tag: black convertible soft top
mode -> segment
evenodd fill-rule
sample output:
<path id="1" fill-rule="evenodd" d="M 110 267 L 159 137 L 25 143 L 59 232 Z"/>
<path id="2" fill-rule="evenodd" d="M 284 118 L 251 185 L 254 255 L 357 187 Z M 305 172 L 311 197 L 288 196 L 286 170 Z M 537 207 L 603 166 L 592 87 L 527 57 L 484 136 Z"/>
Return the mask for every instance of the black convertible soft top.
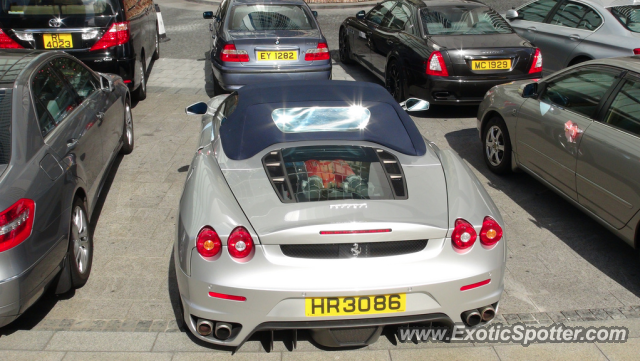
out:
<path id="1" fill-rule="evenodd" d="M 407 155 L 418 156 L 425 155 L 426 145 L 417 127 L 411 118 L 381 85 L 363 82 L 321 80 L 323 81 L 287 81 L 245 86 L 238 90 L 238 102 L 236 108 L 220 126 L 220 136 L 224 152 L 229 159 L 240 160 L 251 158 L 272 144 L 302 141 L 329 140 L 366 141 L 377 143 Z M 364 129 L 355 131 L 333 131 L 286 133 L 279 129 L 272 118 L 273 110 L 283 108 L 312 107 L 344 107 L 358 105 L 369 109 L 371 115 L 369 121 Z"/>

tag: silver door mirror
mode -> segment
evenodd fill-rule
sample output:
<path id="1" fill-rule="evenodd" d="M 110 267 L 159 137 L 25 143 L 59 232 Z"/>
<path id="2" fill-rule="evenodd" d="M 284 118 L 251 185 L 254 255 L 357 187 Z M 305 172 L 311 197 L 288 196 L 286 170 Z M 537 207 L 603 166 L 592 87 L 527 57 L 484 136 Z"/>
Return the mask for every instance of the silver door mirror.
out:
<path id="1" fill-rule="evenodd" d="M 398 104 L 408 112 L 411 112 L 424 111 L 429 109 L 430 104 L 428 101 L 416 98 L 410 98 L 405 101 Z"/>
<path id="2" fill-rule="evenodd" d="M 104 91 L 108 92 L 112 92 L 114 89 L 114 87 L 112 79 L 108 76 L 104 74 L 100 73 L 98 73 L 100 80 L 101 89 Z"/>
<path id="3" fill-rule="evenodd" d="M 512 20 L 521 19 L 521 18 L 518 12 L 514 9 L 507 10 L 505 17 L 506 19 L 511 21 Z"/>
<path id="4" fill-rule="evenodd" d="M 186 114 L 191 115 L 202 115 L 207 113 L 208 109 L 208 107 L 207 103 L 203 102 L 199 102 L 191 105 L 185 108 L 185 110 Z"/>

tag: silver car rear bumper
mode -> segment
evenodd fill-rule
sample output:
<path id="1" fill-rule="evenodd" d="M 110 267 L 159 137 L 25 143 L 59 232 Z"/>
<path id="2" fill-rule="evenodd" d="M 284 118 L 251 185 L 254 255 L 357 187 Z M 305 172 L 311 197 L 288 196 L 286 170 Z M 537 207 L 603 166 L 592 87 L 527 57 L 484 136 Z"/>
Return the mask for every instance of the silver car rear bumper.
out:
<path id="1" fill-rule="evenodd" d="M 228 67 L 213 63 L 212 65 L 213 73 L 222 88 L 228 91 L 236 90 L 245 85 L 278 81 L 295 80 L 324 80 L 331 79 L 332 64 L 315 65 L 302 67 L 279 69 L 264 69 L 232 67 Z"/>
<path id="2" fill-rule="evenodd" d="M 408 255 L 382 258 L 322 260 L 285 257 L 277 245 L 257 246 L 255 255 L 249 262 L 239 263 L 231 259 L 224 248 L 221 257 L 214 261 L 206 261 L 193 248 L 190 277 L 177 267 L 176 272 L 187 326 L 195 336 L 210 343 L 235 347 L 242 344 L 255 330 L 264 330 L 265 324 L 284 325 L 306 324 L 311 330 L 315 321 L 320 329 L 326 321 L 337 320 L 356 325 L 367 319 L 377 319 L 432 315 L 455 322 L 462 322 L 461 315 L 464 311 L 498 303 L 504 288 L 505 253 L 503 240 L 492 250 L 485 249 L 477 243 L 470 252 L 463 255 L 457 254 L 451 246 L 451 240 L 447 239 L 429 240 L 430 245 L 423 251 Z M 378 295 L 406 293 L 406 311 L 396 313 L 347 316 L 305 317 L 305 297 L 328 297 Z M 242 325 L 228 340 L 219 340 L 212 336 L 203 337 L 196 332 L 197 318 Z M 210 297 L 209 292 L 247 297 L 245 302 L 233 301 Z M 462 292 L 460 287 L 482 281 L 491 278 L 490 284 Z"/>

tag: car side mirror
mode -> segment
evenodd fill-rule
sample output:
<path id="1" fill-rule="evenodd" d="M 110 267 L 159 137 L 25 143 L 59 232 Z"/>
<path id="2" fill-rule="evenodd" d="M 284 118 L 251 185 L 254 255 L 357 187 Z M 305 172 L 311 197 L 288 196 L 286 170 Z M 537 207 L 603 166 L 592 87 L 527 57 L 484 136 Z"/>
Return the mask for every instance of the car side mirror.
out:
<path id="1" fill-rule="evenodd" d="M 208 110 L 208 106 L 207 103 L 203 102 L 199 102 L 191 105 L 185 108 L 185 113 L 189 115 L 201 115 L 206 114 Z"/>
<path id="2" fill-rule="evenodd" d="M 429 109 L 430 103 L 427 101 L 421 99 L 415 98 L 410 98 L 405 101 L 398 104 L 408 112 L 413 112 L 424 111 Z"/>
<path id="3" fill-rule="evenodd" d="M 538 84 L 539 83 L 535 82 L 534 83 L 530 83 L 525 85 L 522 89 L 522 94 L 521 94 L 523 98 L 532 98 L 538 95 Z"/>
<path id="4" fill-rule="evenodd" d="M 212 19 L 214 18 L 214 14 L 213 11 L 207 11 L 203 12 L 203 18 L 206 19 Z"/>
<path id="5" fill-rule="evenodd" d="M 317 18 L 318 14 L 318 12 L 316 11 L 312 11 L 313 16 L 316 18 Z"/>
<path id="6" fill-rule="evenodd" d="M 112 92 L 114 89 L 113 82 L 110 77 L 107 76 L 101 73 L 98 73 L 98 74 L 100 78 L 100 85 L 102 90 L 106 92 Z"/>
<path id="7" fill-rule="evenodd" d="M 508 9 L 505 15 L 505 18 L 510 21 L 518 19 L 522 19 L 522 18 L 516 10 L 512 9 L 509 10 Z"/>
<path id="8" fill-rule="evenodd" d="M 360 11 L 356 14 L 356 18 L 360 20 L 364 19 L 366 14 L 365 11 Z"/>

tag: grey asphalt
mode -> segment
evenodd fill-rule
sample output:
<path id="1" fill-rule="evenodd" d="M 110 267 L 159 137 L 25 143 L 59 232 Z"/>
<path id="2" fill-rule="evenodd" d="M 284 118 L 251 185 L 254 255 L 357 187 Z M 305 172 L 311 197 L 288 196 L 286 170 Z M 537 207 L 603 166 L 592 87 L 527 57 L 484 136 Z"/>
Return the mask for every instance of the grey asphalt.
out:
<path id="1" fill-rule="evenodd" d="M 133 154 L 118 159 L 109 176 L 95 219 L 95 259 L 91 277 L 86 286 L 72 294 L 61 298 L 47 294 L 16 322 L 0 331 L 0 360 L 41 359 L 176 359 L 226 359 L 232 356 L 226 351 L 200 344 L 176 327 L 177 291 L 171 258 L 177 207 L 188 165 L 195 149 L 199 119 L 184 115 L 184 107 L 194 102 L 207 100 L 211 94 L 211 77 L 205 57 L 208 46 L 207 21 L 201 19 L 201 12 L 212 7 L 179 0 L 159 0 L 170 40 L 162 44 L 161 59 L 153 64 L 148 85 L 149 96 L 133 108 L 136 144 Z M 267 353 L 259 336 L 246 344 L 234 358 L 249 359 L 423 359 L 557 359 L 637 359 L 637 348 L 640 342 L 640 262 L 636 254 L 613 235 L 555 194 L 525 174 L 498 177 L 488 171 L 482 160 L 475 119 L 476 107 L 434 107 L 414 118 L 423 134 L 441 148 L 454 149 L 469 164 L 500 209 L 506 222 L 508 256 L 505 293 L 500 305 L 499 322 L 545 324 L 555 321 L 579 325 L 620 325 L 630 328 L 632 339 L 626 344 L 535 345 L 530 347 L 478 344 L 395 344 L 392 337 L 384 337 L 370 347 L 348 351 L 323 351 L 302 337 L 297 351 L 289 352 L 290 343 L 277 340 L 275 352 Z M 337 26 L 355 9 L 339 10 L 323 10 L 318 18 L 332 50 L 337 48 Z M 334 61 L 334 79 L 380 82 L 357 65 L 346 66 Z M 517 2 L 501 1 L 502 9 Z"/>

